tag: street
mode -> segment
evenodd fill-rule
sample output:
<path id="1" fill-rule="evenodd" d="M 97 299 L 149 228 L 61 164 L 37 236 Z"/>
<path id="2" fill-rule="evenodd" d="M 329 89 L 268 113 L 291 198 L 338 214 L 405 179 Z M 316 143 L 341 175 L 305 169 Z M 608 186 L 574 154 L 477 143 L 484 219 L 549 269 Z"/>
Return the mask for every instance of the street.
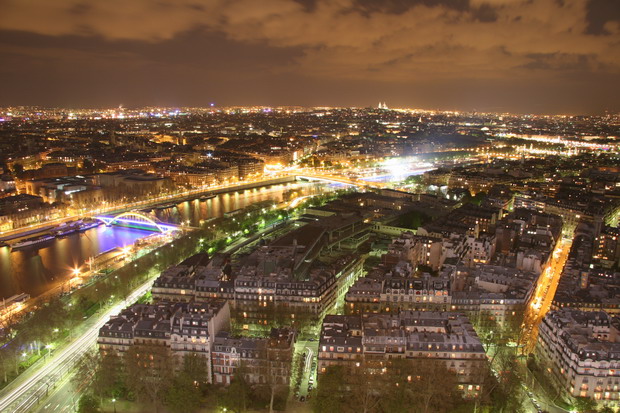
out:
<path id="1" fill-rule="evenodd" d="M 74 374 L 69 374 L 57 384 L 56 388 L 51 392 L 50 396 L 34 409 L 32 411 L 37 413 L 50 412 L 55 412 L 59 413 L 66 412 L 74 412 L 77 408 L 79 398 L 79 394 L 76 394 L 71 379 Z"/>
<path id="2" fill-rule="evenodd" d="M 148 281 L 133 291 L 126 300 L 105 311 L 99 316 L 87 321 L 88 325 L 85 332 L 72 342 L 52 355 L 48 361 L 36 370 L 24 372 L 8 386 L 0 392 L 0 411 L 8 413 L 26 411 L 35 406 L 48 395 L 50 390 L 65 377 L 67 373 L 72 371 L 80 357 L 84 353 L 95 344 L 98 336 L 99 329 L 109 320 L 110 316 L 118 314 L 128 303 L 133 302 L 150 290 L 153 281 Z"/>
<path id="3" fill-rule="evenodd" d="M 310 383 L 310 379 L 314 378 L 313 386 L 316 387 L 316 368 L 313 369 L 313 362 L 317 360 L 318 354 L 318 341 L 300 340 L 295 345 L 295 351 L 300 354 L 306 354 L 299 392 L 299 396 L 302 397 L 307 398 L 308 394 L 308 388 Z"/>
<path id="4" fill-rule="evenodd" d="M 523 352 L 525 354 L 531 353 L 534 349 L 536 343 L 538 332 L 538 327 L 540 323 L 549 310 L 559 282 L 561 274 L 569 254 L 572 243 L 572 239 L 562 239 L 556 246 L 554 250 L 547 266 L 540 275 L 534 292 L 526 309 L 522 326 L 524 347 Z"/>

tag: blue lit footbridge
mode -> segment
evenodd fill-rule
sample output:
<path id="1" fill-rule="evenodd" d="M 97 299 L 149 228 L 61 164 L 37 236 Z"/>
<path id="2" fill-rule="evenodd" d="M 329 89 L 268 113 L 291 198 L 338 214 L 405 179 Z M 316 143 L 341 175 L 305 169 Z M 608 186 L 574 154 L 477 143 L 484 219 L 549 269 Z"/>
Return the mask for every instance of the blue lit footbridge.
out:
<path id="1" fill-rule="evenodd" d="M 129 211 L 114 215 L 103 215 L 95 216 L 94 218 L 103 222 L 105 225 L 110 226 L 114 225 L 156 232 L 168 233 L 185 229 L 177 225 L 162 222 L 154 216 L 152 215 L 137 211 Z"/>

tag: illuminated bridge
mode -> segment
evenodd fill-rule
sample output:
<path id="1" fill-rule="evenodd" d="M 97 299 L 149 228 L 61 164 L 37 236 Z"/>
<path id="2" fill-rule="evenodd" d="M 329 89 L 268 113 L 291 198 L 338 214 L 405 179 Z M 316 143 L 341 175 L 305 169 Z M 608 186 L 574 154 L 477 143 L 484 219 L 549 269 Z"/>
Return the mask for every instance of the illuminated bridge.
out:
<path id="1" fill-rule="evenodd" d="M 311 174 L 304 174 L 302 175 L 296 175 L 296 179 L 297 178 L 303 179 L 311 181 L 316 180 L 334 183 L 339 183 L 351 185 L 356 186 L 369 187 L 373 187 L 380 188 L 385 186 L 385 184 L 380 182 L 365 181 L 363 180 L 347 178 L 347 177 L 335 175 Z"/>
<path id="2" fill-rule="evenodd" d="M 102 215 L 93 217 L 103 222 L 108 226 L 114 225 L 152 231 L 165 233 L 182 229 L 176 225 L 161 222 L 156 217 L 137 211 L 130 211 L 128 212 L 124 212 L 117 215 Z"/>

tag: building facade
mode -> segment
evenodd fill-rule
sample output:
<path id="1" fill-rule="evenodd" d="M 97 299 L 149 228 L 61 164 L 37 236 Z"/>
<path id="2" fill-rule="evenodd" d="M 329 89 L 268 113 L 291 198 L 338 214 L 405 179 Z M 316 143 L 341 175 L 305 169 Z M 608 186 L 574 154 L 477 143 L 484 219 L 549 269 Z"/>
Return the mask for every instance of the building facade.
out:
<path id="1" fill-rule="evenodd" d="M 586 312 L 570 309 L 549 312 L 541 323 L 535 353 L 536 359 L 540 365 L 547 368 L 561 388 L 574 397 L 589 397 L 611 407 L 618 407 L 620 399 L 620 340 L 618 320 L 603 312 Z"/>
<path id="2" fill-rule="evenodd" d="M 464 315 L 456 313 L 439 312 L 401 311 L 396 314 L 368 314 L 343 316 L 337 315 L 327 315 L 323 322 L 319 344 L 318 367 L 319 374 L 323 373 L 331 366 L 339 365 L 353 371 L 369 360 L 410 359 L 431 359 L 445 363 L 446 367 L 456 374 L 459 388 L 469 397 L 477 397 L 480 392 L 487 361 L 483 347 L 472 326 Z"/>

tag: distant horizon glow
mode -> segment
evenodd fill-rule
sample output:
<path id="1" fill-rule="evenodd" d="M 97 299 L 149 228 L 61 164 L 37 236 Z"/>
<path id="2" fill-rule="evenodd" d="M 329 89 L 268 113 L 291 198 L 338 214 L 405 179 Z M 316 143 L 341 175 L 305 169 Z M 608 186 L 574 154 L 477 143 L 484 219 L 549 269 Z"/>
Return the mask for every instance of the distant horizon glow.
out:
<path id="1" fill-rule="evenodd" d="M 559 114 L 600 114 L 620 112 L 620 11 L 615 0 L 513 0 L 504 2 L 478 0 L 404 1 L 329 0 L 273 0 L 268 6 L 249 0 L 219 3 L 208 0 L 197 0 L 189 7 L 170 0 L 160 0 L 155 7 L 147 0 L 135 0 L 130 3 L 88 2 L 78 7 L 72 2 L 5 0 L 0 25 L 0 75 L 4 80 L 0 106 L 35 105 L 50 107 L 126 107 L 147 106 L 188 107 L 263 106 L 348 107 L 404 107 L 473 112 Z"/>

